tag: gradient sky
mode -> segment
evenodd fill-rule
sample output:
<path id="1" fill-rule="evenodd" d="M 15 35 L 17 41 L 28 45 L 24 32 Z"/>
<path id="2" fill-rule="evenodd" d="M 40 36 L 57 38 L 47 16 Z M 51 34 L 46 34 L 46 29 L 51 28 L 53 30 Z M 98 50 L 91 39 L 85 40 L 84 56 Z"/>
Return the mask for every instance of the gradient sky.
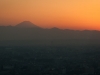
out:
<path id="1" fill-rule="evenodd" d="M 41 27 L 47 28 L 56 27 L 62 28 L 65 29 L 77 29 L 81 30 L 86 29 L 92 30 L 90 29 L 96 30 L 100 30 L 100 0 L 0 0 L 0 25 L 15 25 L 19 23 L 19 22 L 26 21 L 26 20 L 30 21 L 35 24 Z"/>

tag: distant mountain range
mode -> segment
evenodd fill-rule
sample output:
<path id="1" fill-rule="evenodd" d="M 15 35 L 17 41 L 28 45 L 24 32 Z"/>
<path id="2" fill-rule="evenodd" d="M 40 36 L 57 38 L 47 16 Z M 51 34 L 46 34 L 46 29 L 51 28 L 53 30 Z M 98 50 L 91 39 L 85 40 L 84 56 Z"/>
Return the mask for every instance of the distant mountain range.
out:
<path id="1" fill-rule="evenodd" d="M 34 24 L 29 21 L 26 21 L 22 22 L 18 24 L 15 26 L 0 26 L 0 45 L 5 44 L 10 44 L 12 40 L 14 43 L 14 41 L 18 42 L 19 40 L 19 44 L 23 41 L 25 42 L 23 43 L 24 45 L 26 40 L 27 42 L 25 43 L 29 44 L 30 41 L 31 45 L 34 41 L 34 44 L 48 44 L 49 41 L 49 44 L 57 43 L 57 44 L 59 43 L 60 44 L 64 43 L 62 44 L 70 43 L 72 44 L 81 42 L 86 44 L 89 43 L 99 43 L 100 37 L 100 31 L 90 30 L 92 31 L 88 30 L 81 31 L 77 30 L 72 30 L 68 29 L 62 30 L 58 28 L 55 27 L 50 29 L 44 29 Z M 7 42 L 8 41 L 10 42 Z"/>

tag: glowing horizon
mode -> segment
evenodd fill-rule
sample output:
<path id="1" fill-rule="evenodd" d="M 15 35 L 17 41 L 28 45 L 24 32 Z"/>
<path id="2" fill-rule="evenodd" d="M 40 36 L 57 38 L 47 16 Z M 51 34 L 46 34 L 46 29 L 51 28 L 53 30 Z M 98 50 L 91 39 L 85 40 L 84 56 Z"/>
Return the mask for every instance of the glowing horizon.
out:
<path id="1" fill-rule="evenodd" d="M 84 29 L 93 30 L 100 30 L 100 0 L 27 0 L 19 0 L 21 1 L 15 0 L 0 0 L 0 25 L 15 25 L 23 21 L 27 21 L 26 20 L 30 21 L 35 24 L 41 27 L 46 28 L 57 27 L 63 29 L 71 29 L 86 30 Z"/>

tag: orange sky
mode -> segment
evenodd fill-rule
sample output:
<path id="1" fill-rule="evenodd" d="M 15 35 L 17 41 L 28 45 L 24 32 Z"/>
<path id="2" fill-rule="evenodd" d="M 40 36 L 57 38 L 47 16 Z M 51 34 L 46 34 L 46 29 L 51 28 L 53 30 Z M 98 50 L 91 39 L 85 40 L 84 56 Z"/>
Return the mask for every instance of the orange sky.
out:
<path id="1" fill-rule="evenodd" d="M 56 27 L 57 27 L 65 29 L 69 28 L 72 29 L 77 29 L 81 30 L 85 29 L 100 30 L 100 0 L 0 0 L 0 25 L 14 25 L 18 24 L 18 23 L 23 21 L 28 20 L 41 27 L 47 28 Z"/>

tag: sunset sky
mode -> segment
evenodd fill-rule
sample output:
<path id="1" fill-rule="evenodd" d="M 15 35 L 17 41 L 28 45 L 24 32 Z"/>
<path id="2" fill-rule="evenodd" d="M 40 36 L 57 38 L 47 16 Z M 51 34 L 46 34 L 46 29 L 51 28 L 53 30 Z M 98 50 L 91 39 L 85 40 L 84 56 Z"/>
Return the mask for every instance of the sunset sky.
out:
<path id="1" fill-rule="evenodd" d="M 82 30 L 86 29 L 93 30 L 100 30 L 100 0 L 0 0 L 0 25 L 15 25 L 23 21 L 30 21 L 35 24 L 41 27 L 46 28 L 57 27 L 63 29 L 77 29 Z"/>

